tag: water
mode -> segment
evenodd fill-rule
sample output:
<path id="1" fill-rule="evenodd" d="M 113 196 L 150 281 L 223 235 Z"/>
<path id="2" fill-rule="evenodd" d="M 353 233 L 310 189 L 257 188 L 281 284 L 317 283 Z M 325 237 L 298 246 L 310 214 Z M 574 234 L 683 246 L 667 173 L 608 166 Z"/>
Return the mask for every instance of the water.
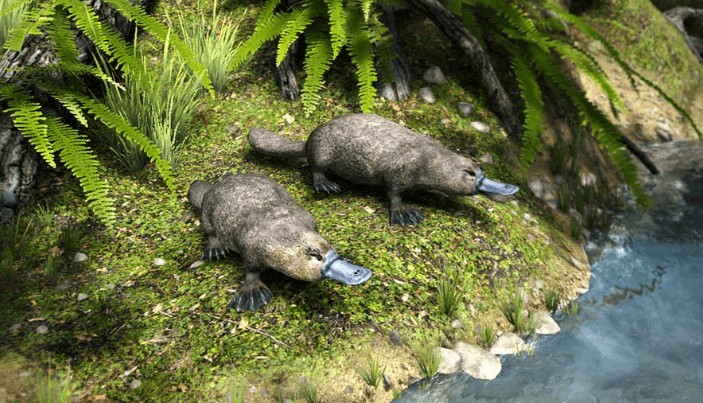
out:
<path id="1" fill-rule="evenodd" d="M 398 401 L 404 402 L 703 402 L 703 176 L 686 175 L 660 180 L 653 189 L 654 208 L 647 212 L 632 211 L 619 216 L 609 233 L 596 236 L 586 245 L 593 271 L 590 290 L 579 298 L 580 312 L 574 318 L 558 314 L 555 318 L 563 330 L 558 335 L 537 337 L 534 356 L 502 357 L 503 372 L 493 381 L 480 381 L 463 374 L 437 377 L 428 383 L 411 386 Z"/>

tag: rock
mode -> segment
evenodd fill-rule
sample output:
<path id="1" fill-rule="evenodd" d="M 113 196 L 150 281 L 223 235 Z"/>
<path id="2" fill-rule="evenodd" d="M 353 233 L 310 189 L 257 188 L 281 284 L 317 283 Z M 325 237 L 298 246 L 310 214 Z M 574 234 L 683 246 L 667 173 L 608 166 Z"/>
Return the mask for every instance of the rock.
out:
<path id="1" fill-rule="evenodd" d="M 667 142 L 672 140 L 673 136 L 673 133 L 669 123 L 668 119 L 664 118 L 659 120 L 655 129 L 656 134 L 658 135 L 660 139 Z"/>
<path id="2" fill-rule="evenodd" d="M 400 335 L 396 330 L 392 330 L 389 335 L 389 338 L 392 344 L 396 346 L 400 346 L 403 344 L 402 339 Z"/>
<path id="3" fill-rule="evenodd" d="M 59 291 L 65 291 L 71 288 L 71 283 L 67 282 L 63 282 L 55 287 L 56 290 Z"/>
<path id="4" fill-rule="evenodd" d="M 536 279 L 534 283 L 535 289 L 540 290 L 544 289 L 544 282 L 540 279 Z"/>
<path id="5" fill-rule="evenodd" d="M 353 393 L 353 389 L 352 386 L 348 385 L 347 385 L 344 390 L 344 393 L 349 394 Z"/>
<path id="6" fill-rule="evenodd" d="M 544 335 L 555 334 L 559 332 L 560 328 L 548 312 L 544 311 L 538 311 L 533 314 L 533 318 L 535 327 L 534 334 L 540 334 Z"/>
<path id="7" fill-rule="evenodd" d="M 544 193 L 544 187 L 540 179 L 535 177 L 532 177 L 528 182 L 528 187 L 535 197 L 539 198 L 541 199 Z"/>
<path id="8" fill-rule="evenodd" d="M 436 102 L 436 98 L 432 90 L 428 87 L 423 87 L 419 89 L 418 93 L 418 97 L 424 102 L 430 104 L 432 104 Z"/>
<path id="9" fill-rule="evenodd" d="M 596 186 L 597 178 L 595 174 L 585 171 L 587 172 L 581 172 L 579 176 L 581 186 L 585 188 L 586 187 L 594 187 Z"/>
<path id="10" fill-rule="evenodd" d="M 464 326 L 463 325 L 458 319 L 454 319 L 451 324 L 451 327 L 454 329 L 460 329 Z"/>
<path id="11" fill-rule="evenodd" d="M 461 370 L 461 362 L 462 358 L 456 351 L 449 349 L 439 347 L 435 347 L 435 352 L 440 355 L 440 360 L 437 372 L 443 374 L 452 374 L 457 372 Z"/>
<path id="12" fill-rule="evenodd" d="M 415 383 L 416 383 L 421 380 L 421 378 L 413 377 L 415 376 L 410 376 L 408 379 L 407 383 L 408 385 L 409 386 Z"/>
<path id="13" fill-rule="evenodd" d="M 588 269 L 588 266 L 579 261 L 575 256 L 570 256 L 570 261 L 572 264 L 574 266 L 579 269 L 584 270 Z"/>
<path id="14" fill-rule="evenodd" d="M 446 83 L 446 78 L 443 73 L 441 69 L 437 66 L 431 66 L 423 75 L 423 79 L 428 83 L 441 85 Z"/>
<path id="15" fill-rule="evenodd" d="M 525 343 L 518 335 L 509 332 L 505 332 L 498 337 L 493 344 L 490 349 L 490 353 L 498 355 L 513 355 L 519 353 L 525 349 Z"/>
<path id="16" fill-rule="evenodd" d="M 135 379 L 131 381 L 128 386 L 129 386 L 129 388 L 133 390 L 138 388 L 141 384 L 141 381 L 137 379 Z"/>
<path id="17" fill-rule="evenodd" d="M 570 209 L 569 210 L 569 214 L 570 216 L 575 222 L 580 224 L 582 221 L 582 215 L 576 210 L 572 208 Z"/>
<path id="18" fill-rule="evenodd" d="M 18 333 L 21 328 L 21 324 L 17 323 L 9 327 L 9 332 L 14 333 Z"/>
<path id="19" fill-rule="evenodd" d="M 526 307 L 529 303 L 529 296 L 525 290 L 524 289 L 520 289 L 519 292 L 520 297 Z"/>
<path id="20" fill-rule="evenodd" d="M 477 121 L 473 121 L 475 122 L 471 122 L 471 126 L 476 130 L 482 133 L 489 133 L 490 131 L 490 126 L 483 122 Z"/>
<path id="21" fill-rule="evenodd" d="M 484 164 L 491 164 L 493 163 L 493 159 L 491 154 L 487 153 L 483 153 L 479 158 L 479 161 L 483 163 Z"/>
<path id="22" fill-rule="evenodd" d="M 461 117 L 467 117 L 474 112 L 474 107 L 471 103 L 465 102 L 458 102 L 457 104 L 457 108 Z"/>
<path id="23" fill-rule="evenodd" d="M 83 293 L 79 293 L 77 296 L 77 301 L 80 302 L 84 301 L 84 300 L 88 299 L 88 295 Z"/>
<path id="24" fill-rule="evenodd" d="M 473 377 L 478 379 L 491 380 L 495 378 L 500 372 L 502 367 L 500 360 L 497 356 L 488 352 L 477 346 L 468 344 L 463 342 L 457 342 L 454 349 L 460 356 L 462 360 L 461 366 L 463 371 Z"/>
<path id="25" fill-rule="evenodd" d="M 85 253 L 78 252 L 76 252 L 73 258 L 73 262 L 77 263 L 81 263 L 87 261 L 88 259 L 87 255 L 83 254 Z"/>
<path id="26" fill-rule="evenodd" d="M 384 372 L 382 377 L 384 388 L 385 390 L 389 390 L 392 388 L 392 384 L 387 374 Z"/>
<path id="27" fill-rule="evenodd" d="M 549 188 L 550 189 L 545 189 L 545 190 L 542 196 L 542 200 L 551 208 L 554 210 L 558 209 L 557 208 L 557 198 L 556 193 L 553 189 Z"/>
<path id="28" fill-rule="evenodd" d="M 285 121 L 289 124 L 290 124 L 294 123 L 295 119 L 294 117 L 289 114 L 284 114 L 282 117 L 284 121 Z"/>
<path id="29" fill-rule="evenodd" d="M 106 283 L 106 288 L 111 289 L 109 290 L 114 290 L 116 287 L 116 285 L 112 283 L 108 283 L 107 285 Z"/>
<path id="30" fill-rule="evenodd" d="M 45 325 L 41 325 L 36 328 L 36 333 L 39 334 L 43 334 L 48 332 L 48 327 Z"/>
<path id="31" fill-rule="evenodd" d="M 194 269 L 199 267 L 203 265 L 205 262 L 201 260 L 199 260 L 193 263 L 189 266 L 190 269 Z"/>
<path id="32" fill-rule="evenodd" d="M 166 261 L 162 258 L 155 258 L 153 261 L 153 265 L 157 267 L 158 267 L 162 266 L 166 264 Z"/>
<path id="33" fill-rule="evenodd" d="M 395 90 L 392 85 L 388 83 L 384 83 L 380 89 L 379 90 L 379 95 L 384 98 L 388 100 L 393 102 L 397 102 L 398 100 L 397 94 Z"/>

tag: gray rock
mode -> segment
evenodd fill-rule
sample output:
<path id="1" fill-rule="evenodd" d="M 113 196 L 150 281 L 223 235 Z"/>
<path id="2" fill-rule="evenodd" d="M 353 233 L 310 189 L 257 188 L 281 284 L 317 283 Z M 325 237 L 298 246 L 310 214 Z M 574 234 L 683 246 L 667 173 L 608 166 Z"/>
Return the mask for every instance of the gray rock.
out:
<path id="1" fill-rule="evenodd" d="M 544 187 L 540 179 L 535 177 L 532 177 L 528 182 L 528 187 L 530 190 L 534 195 L 536 197 L 541 199 L 544 193 Z"/>
<path id="2" fill-rule="evenodd" d="M 490 126 L 487 124 L 483 122 L 477 121 L 473 121 L 475 122 L 471 122 L 471 126 L 476 130 L 482 133 L 489 133 L 490 131 Z"/>
<path id="3" fill-rule="evenodd" d="M 534 283 L 535 289 L 540 290 L 544 289 L 544 282 L 540 279 L 536 279 Z"/>
<path id="4" fill-rule="evenodd" d="M 575 222 L 580 224 L 582 221 L 582 215 L 576 210 L 572 208 L 570 209 L 569 210 L 569 214 L 570 216 Z"/>
<path id="5" fill-rule="evenodd" d="M 21 328 L 21 324 L 17 323 L 9 327 L 9 331 L 12 333 L 18 333 Z"/>
<path id="6" fill-rule="evenodd" d="M 131 381 L 128 386 L 129 386 L 129 388 L 133 390 L 138 388 L 141 384 L 141 381 L 137 379 L 135 379 Z"/>
<path id="7" fill-rule="evenodd" d="M 63 282 L 55 287 L 56 290 L 59 291 L 65 291 L 71 288 L 71 283 L 67 282 Z"/>
<path id="8" fill-rule="evenodd" d="M 673 132 L 670 126 L 668 119 L 663 118 L 659 120 L 655 129 L 656 134 L 658 135 L 660 139 L 667 142 L 672 140 L 673 136 Z"/>
<path id="9" fill-rule="evenodd" d="M 393 102 L 397 102 L 398 100 L 397 94 L 395 90 L 392 85 L 388 83 L 384 83 L 380 89 L 379 90 L 379 95 L 384 98 L 388 100 Z"/>
<path id="10" fill-rule="evenodd" d="M 431 66 L 423 75 L 423 79 L 428 83 L 441 85 L 446 83 L 446 78 L 443 73 L 441 69 L 437 66 Z"/>
<path id="11" fill-rule="evenodd" d="M 451 324 L 451 327 L 454 329 L 461 329 L 463 326 L 462 322 L 460 320 L 456 319 L 454 319 Z"/>
<path id="12" fill-rule="evenodd" d="M 77 296 L 77 301 L 80 302 L 84 301 L 84 300 L 88 299 L 88 295 L 83 293 L 79 293 Z"/>
<path id="13" fill-rule="evenodd" d="M 86 262 L 88 259 L 87 255 L 83 254 L 85 253 L 78 252 L 74 254 L 73 261 L 73 262 L 78 263 Z"/>
<path id="14" fill-rule="evenodd" d="M 392 330 L 389 335 L 389 338 L 392 344 L 396 346 L 400 346 L 403 344 L 402 339 L 400 335 L 396 330 Z"/>
<path id="15" fill-rule="evenodd" d="M 201 260 L 199 260 L 193 263 L 189 266 L 190 269 L 194 269 L 199 267 L 203 265 L 205 262 Z"/>
<path id="16" fill-rule="evenodd" d="M 41 325 L 36 328 L 36 333 L 39 334 L 43 334 L 48 332 L 48 327 L 45 325 Z"/>
<path id="17" fill-rule="evenodd" d="M 166 264 L 166 261 L 162 258 L 155 258 L 152 263 L 153 263 L 154 266 L 158 267 L 162 266 Z"/>
<path id="18" fill-rule="evenodd" d="M 493 344 L 490 349 L 490 353 L 498 355 L 512 355 L 517 354 L 525 349 L 525 343 L 520 337 L 513 333 L 505 332 L 498 337 Z"/>
<path id="19" fill-rule="evenodd" d="M 581 186 L 584 187 L 595 187 L 596 185 L 597 179 L 596 175 L 590 172 L 586 171 L 585 172 L 581 172 L 579 176 Z"/>
<path id="20" fill-rule="evenodd" d="M 348 385 L 347 385 L 344 390 L 344 391 L 346 394 L 350 394 L 353 393 L 353 389 L 352 386 Z"/>
<path id="21" fill-rule="evenodd" d="M 461 356 L 456 351 L 449 349 L 438 347 L 434 350 L 440 357 L 440 361 L 439 366 L 437 372 L 443 374 L 452 374 L 457 372 L 461 370 Z"/>
<path id="22" fill-rule="evenodd" d="M 462 370 L 471 376 L 478 379 L 490 380 L 495 379 L 500 372 L 502 367 L 500 360 L 497 356 L 477 346 L 468 344 L 463 342 L 457 342 L 454 349 L 460 356 L 462 360 Z"/>
<path id="23" fill-rule="evenodd" d="M 432 104 L 436 102 L 436 98 L 431 88 L 427 87 L 421 87 L 418 92 L 418 97 L 424 102 L 430 104 Z"/>
<path id="24" fill-rule="evenodd" d="M 384 372 L 382 376 L 383 383 L 384 387 L 385 390 L 389 390 L 392 388 L 392 384 L 387 374 Z"/>
<path id="25" fill-rule="evenodd" d="M 493 159 L 491 154 L 489 153 L 484 153 L 479 157 L 479 161 L 480 161 L 484 164 L 491 164 L 493 163 Z"/>
<path id="26" fill-rule="evenodd" d="M 457 104 L 457 108 L 461 117 L 467 117 L 473 113 L 475 109 L 473 105 L 471 103 L 465 102 L 458 102 Z"/>
<path id="27" fill-rule="evenodd" d="M 548 312 L 544 311 L 538 311 L 533 314 L 533 318 L 535 326 L 534 332 L 537 334 L 547 335 L 550 334 L 555 334 L 559 332 L 560 328 Z"/>

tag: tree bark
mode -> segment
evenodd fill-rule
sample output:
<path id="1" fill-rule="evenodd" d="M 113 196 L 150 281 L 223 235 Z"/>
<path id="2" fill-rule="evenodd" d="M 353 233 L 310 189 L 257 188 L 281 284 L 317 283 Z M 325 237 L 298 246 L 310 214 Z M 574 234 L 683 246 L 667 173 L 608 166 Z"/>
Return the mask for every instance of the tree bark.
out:
<path id="1" fill-rule="evenodd" d="M 464 25 L 457 17 L 448 10 L 437 0 L 409 0 L 409 4 L 428 16 L 434 23 L 468 58 L 472 69 L 475 74 L 479 74 L 481 84 L 487 94 L 490 105 L 511 137 L 519 143 L 522 138 L 523 128 L 517 110 L 500 81 L 487 55 L 480 45 L 477 39 Z"/>
<path id="2" fill-rule="evenodd" d="M 395 10 L 393 6 L 383 5 L 382 8 L 381 20 L 388 29 L 391 35 L 392 45 L 393 50 L 398 57 L 391 61 L 391 65 L 392 83 L 385 83 L 381 74 L 377 83 L 377 87 L 381 96 L 392 101 L 401 101 L 409 98 L 412 78 L 410 71 L 397 31 L 396 25 Z"/>
<path id="3" fill-rule="evenodd" d="M 37 154 L 19 131 L 12 124 L 10 116 L 1 112 L 2 106 L 0 104 L 0 224 L 10 220 L 17 209 L 28 201 L 33 193 L 39 160 Z M 5 51 L 0 60 L 0 83 L 17 80 L 18 73 L 29 67 L 44 67 L 54 63 L 57 59 L 53 46 L 45 34 L 26 37 L 21 51 Z M 99 0 L 87 0 L 86 7 L 93 7 L 100 17 L 103 23 L 113 27 L 129 42 L 133 37 L 135 26 L 116 11 Z M 76 40 L 80 62 L 91 63 L 95 48 L 91 41 L 78 30 Z M 145 7 L 150 5 L 149 0 L 132 0 L 133 4 Z M 40 94 L 36 94 L 41 103 L 49 102 L 49 98 Z M 56 110 L 58 105 L 46 105 Z"/>
<path id="4" fill-rule="evenodd" d="M 296 100 L 300 99 L 300 92 L 296 77 L 295 76 L 295 66 L 300 40 L 300 38 L 292 44 L 280 65 L 276 67 L 275 77 L 281 91 L 282 95 L 285 100 Z"/>

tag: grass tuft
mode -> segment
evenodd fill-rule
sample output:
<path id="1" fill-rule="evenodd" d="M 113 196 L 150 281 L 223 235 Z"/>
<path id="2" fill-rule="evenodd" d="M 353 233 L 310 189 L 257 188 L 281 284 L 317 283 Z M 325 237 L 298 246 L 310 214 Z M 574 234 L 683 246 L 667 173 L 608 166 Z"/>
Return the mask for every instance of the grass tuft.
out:
<path id="1" fill-rule="evenodd" d="M 50 373 L 45 376 L 40 375 L 37 381 L 37 401 L 40 403 L 69 403 L 73 401 L 73 390 L 71 382 L 72 376 L 70 370 L 69 371 L 58 376 L 52 376 Z"/>
<path id="2" fill-rule="evenodd" d="M 546 290 L 544 294 L 545 304 L 549 312 L 554 313 L 557 311 L 563 300 L 561 293 L 555 288 L 551 288 Z"/>
<path id="3" fill-rule="evenodd" d="M 440 355 L 435 341 L 429 336 L 423 332 L 413 343 L 411 347 L 413 351 L 421 373 L 423 377 L 432 378 L 436 373 L 439 367 L 440 361 Z"/>
<path id="4" fill-rule="evenodd" d="M 453 318 L 459 307 L 462 301 L 463 291 L 463 283 L 460 271 L 458 270 L 451 270 L 449 273 L 445 272 L 438 281 L 438 294 L 437 292 L 438 305 L 440 312 L 450 318 Z"/>
<path id="5" fill-rule="evenodd" d="M 480 331 L 480 339 L 483 346 L 487 348 L 491 346 L 494 342 L 497 336 L 498 331 L 489 321 Z"/>
<path id="6" fill-rule="evenodd" d="M 572 302 L 565 306 L 563 310 L 563 311 L 568 317 L 572 317 L 576 316 L 579 312 L 580 307 L 578 303 L 574 301 L 572 301 Z"/>
<path id="7" fill-rule="evenodd" d="M 67 259 L 72 259 L 75 254 L 80 251 L 81 246 L 82 234 L 81 230 L 75 227 L 65 227 L 61 232 L 59 240 L 59 245 L 63 252 L 64 257 Z"/>
<path id="8" fill-rule="evenodd" d="M 362 378 L 367 385 L 377 388 L 381 381 L 385 370 L 385 366 L 381 369 L 378 356 L 374 357 L 368 356 L 365 364 L 360 367 L 359 372 Z"/>
<path id="9" fill-rule="evenodd" d="M 525 310 L 524 302 L 518 288 L 513 294 L 502 301 L 500 307 L 501 311 L 505 317 L 518 333 L 524 333 L 532 331 L 534 326 L 533 325 L 531 315 L 528 313 L 526 317 L 522 314 Z"/>
<path id="10" fill-rule="evenodd" d="M 303 399 L 307 403 L 317 403 L 321 401 L 318 396 L 318 389 L 316 385 L 308 383 L 304 384 L 298 393 L 299 397 Z"/>

